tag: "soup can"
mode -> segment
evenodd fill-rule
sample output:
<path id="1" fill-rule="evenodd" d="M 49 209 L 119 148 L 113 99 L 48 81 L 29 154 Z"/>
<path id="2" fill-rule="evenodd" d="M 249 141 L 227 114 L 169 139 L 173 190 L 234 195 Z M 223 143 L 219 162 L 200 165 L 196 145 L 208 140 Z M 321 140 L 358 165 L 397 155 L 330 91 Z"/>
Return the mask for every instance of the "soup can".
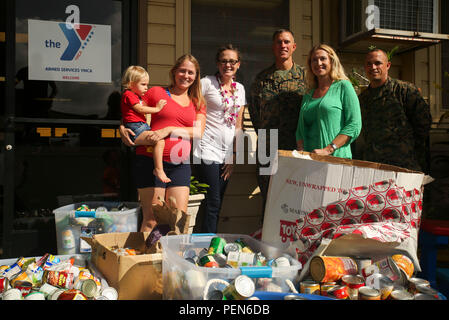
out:
<path id="1" fill-rule="evenodd" d="M 320 295 L 323 296 L 328 296 L 328 292 L 334 288 L 338 286 L 337 285 L 336 283 L 324 283 L 320 285 Z"/>
<path id="2" fill-rule="evenodd" d="M 354 259 L 349 257 L 342 257 L 320 256 L 315 256 L 310 263 L 310 272 L 312 277 L 315 281 L 320 282 L 339 281 L 343 276 L 348 275 L 354 275 L 358 272 L 357 265 Z"/>
<path id="3" fill-rule="evenodd" d="M 438 299 L 439 299 L 439 295 L 438 291 L 432 288 L 431 287 L 424 284 L 420 284 L 416 286 L 416 289 L 417 293 L 426 294 L 431 295 Z"/>
<path id="4" fill-rule="evenodd" d="M 418 293 L 418 291 L 416 287 L 419 285 L 424 285 L 430 287 L 430 282 L 424 279 L 414 277 L 409 279 L 409 291 L 414 294 Z"/>
<path id="5" fill-rule="evenodd" d="M 300 284 L 300 293 L 307 294 L 314 294 L 319 295 L 320 293 L 320 284 L 317 282 L 309 280 L 305 280 L 307 281 L 302 281 Z"/>
<path id="6" fill-rule="evenodd" d="M 255 285 L 252 279 L 245 275 L 240 275 L 235 278 L 233 282 L 228 285 L 223 291 L 223 300 L 242 300 L 246 299 L 250 297 L 254 294 L 255 290 Z"/>
<path id="7" fill-rule="evenodd" d="M 118 293 L 116 289 L 112 287 L 107 287 L 101 290 L 101 296 L 105 297 L 109 300 L 118 300 Z"/>
<path id="8" fill-rule="evenodd" d="M 333 288 L 327 292 L 327 296 L 333 298 L 335 298 L 341 300 L 348 299 L 349 296 L 348 291 L 348 287 L 344 285 L 340 285 Z"/>
<path id="9" fill-rule="evenodd" d="M 348 294 L 350 299 L 353 300 L 357 300 L 358 298 L 358 291 L 361 287 L 365 286 L 365 280 L 362 276 L 358 275 L 347 275 L 342 278 L 342 282 L 348 287 Z"/>
<path id="10" fill-rule="evenodd" d="M 7 290 L 3 293 L 2 300 L 22 300 L 23 298 L 22 293 L 19 289 L 15 288 L 12 288 Z"/>
<path id="11" fill-rule="evenodd" d="M 414 295 L 414 300 L 441 300 L 433 295 L 418 293 Z"/>
<path id="12" fill-rule="evenodd" d="M 30 293 L 26 296 L 25 296 L 24 300 L 46 300 L 45 297 L 45 295 L 41 292 L 35 291 Z"/>
<path id="13" fill-rule="evenodd" d="M 10 286 L 8 278 L 4 277 L 0 277 L 0 293 L 2 293 L 7 290 L 8 290 Z"/>
<path id="14" fill-rule="evenodd" d="M 378 273 L 375 273 L 366 278 L 366 285 L 376 289 L 380 291 L 381 293 L 381 300 L 386 300 L 394 289 L 394 284 L 392 280 L 386 276 L 382 274 Z"/>
<path id="15" fill-rule="evenodd" d="M 414 300 L 414 295 L 411 293 L 405 290 L 395 290 L 391 292 L 390 296 L 391 300 Z"/>
<path id="16" fill-rule="evenodd" d="M 359 291 L 358 300 L 381 300 L 381 294 L 379 290 L 369 287 L 366 286 L 359 288 Z"/>

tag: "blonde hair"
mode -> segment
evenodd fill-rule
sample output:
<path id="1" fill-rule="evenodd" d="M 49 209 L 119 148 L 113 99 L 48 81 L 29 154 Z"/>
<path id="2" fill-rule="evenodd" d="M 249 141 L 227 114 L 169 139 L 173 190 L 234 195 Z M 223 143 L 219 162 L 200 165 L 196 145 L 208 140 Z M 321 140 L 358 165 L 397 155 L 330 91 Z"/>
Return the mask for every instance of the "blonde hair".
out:
<path id="1" fill-rule="evenodd" d="M 148 78 L 149 80 L 149 75 L 148 73 L 143 67 L 139 66 L 129 66 L 125 71 L 122 78 L 122 85 L 124 89 L 129 89 L 129 85 L 132 83 L 135 83 L 144 78 Z"/>
<path id="2" fill-rule="evenodd" d="M 188 90 L 188 96 L 195 106 L 198 111 L 201 107 L 205 105 L 205 100 L 202 94 L 201 85 L 200 79 L 201 79 L 199 62 L 197 60 L 193 55 L 189 54 L 185 54 L 178 58 L 175 64 L 171 69 L 169 73 L 170 81 L 171 82 L 170 87 L 175 87 L 175 74 L 178 69 L 186 60 L 191 62 L 194 66 L 196 71 L 196 77 L 193 83 Z"/>
<path id="3" fill-rule="evenodd" d="M 318 82 L 317 78 L 312 71 L 311 64 L 311 59 L 313 54 L 318 50 L 323 50 L 328 54 L 331 61 L 331 69 L 330 76 L 332 80 L 348 80 L 348 77 L 346 76 L 344 68 L 339 59 L 336 53 L 333 48 L 325 44 L 320 44 L 313 47 L 309 52 L 307 61 L 306 82 L 308 89 L 316 89 L 318 86 Z"/>

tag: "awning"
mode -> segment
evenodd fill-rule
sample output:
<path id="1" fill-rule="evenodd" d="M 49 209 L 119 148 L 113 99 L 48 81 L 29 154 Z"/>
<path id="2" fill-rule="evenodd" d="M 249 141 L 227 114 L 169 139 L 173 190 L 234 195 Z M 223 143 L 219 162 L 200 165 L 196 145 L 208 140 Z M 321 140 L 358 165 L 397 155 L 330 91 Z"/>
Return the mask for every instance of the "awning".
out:
<path id="1" fill-rule="evenodd" d="M 361 32 L 348 37 L 340 44 L 339 51 L 343 52 L 364 53 L 368 52 L 370 45 L 388 51 L 397 46 L 399 47 L 396 54 L 402 53 L 423 48 L 441 43 L 442 41 L 449 40 L 449 35 L 447 34 L 426 33 L 422 32 L 408 31 L 376 28 L 365 32 Z"/>

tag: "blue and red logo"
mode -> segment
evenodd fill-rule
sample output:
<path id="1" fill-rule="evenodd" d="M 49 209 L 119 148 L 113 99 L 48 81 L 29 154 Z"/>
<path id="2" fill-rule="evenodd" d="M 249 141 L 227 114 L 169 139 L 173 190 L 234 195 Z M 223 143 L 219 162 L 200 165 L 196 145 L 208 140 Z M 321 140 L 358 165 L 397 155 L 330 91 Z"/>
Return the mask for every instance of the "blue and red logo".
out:
<path id="1" fill-rule="evenodd" d="M 68 41 L 68 45 L 66 49 L 60 59 L 64 61 L 69 61 L 76 60 L 80 57 L 83 51 L 89 43 L 91 39 L 94 34 L 94 28 L 92 25 L 80 24 L 78 28 L 69 28 L 66 23 L 59 23 L 60 27 Z"/>

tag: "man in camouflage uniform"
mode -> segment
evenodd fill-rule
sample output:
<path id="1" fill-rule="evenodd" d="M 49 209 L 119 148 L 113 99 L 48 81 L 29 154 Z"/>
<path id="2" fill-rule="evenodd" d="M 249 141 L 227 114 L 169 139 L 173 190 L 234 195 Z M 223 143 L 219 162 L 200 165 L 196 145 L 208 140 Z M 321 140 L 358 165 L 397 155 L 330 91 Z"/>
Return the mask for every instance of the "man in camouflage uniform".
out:
<path id="1" fill-rule="evenodd" d="M 287 150 L 296 150 L 296 141 L 295 134 L 297 126 L 302 98 L 305 92 L 305 69 L 293 62 L 292 54 L 296 49 L 296 45 L 293 33 L 289 30 L 285 29 L 281 29 L 274 32 L 272 48 L 275 59 L 275 63 L 268 68 L 260 72 L 256 77 L 251 87 L 248 108 L 252 122 L 260 140 L 261 132 L 258 132 L 259 129 L 266 129 L 266 157 L 270 156 L 270 129 L 278 130 L 278 149 Z M 258 182 L 263 200 L 264 209 L 266 201 L 270 176 L 271 175 L 261 174 L 259 169 L 269 167 L 269 164 L 260 163 L 260 159 L 258 157 Z"/>
<path id="2" fill-rule="evenodd" d="M 391 65 L 385 52 L 379 49 L 374 49 L 367 54 L 365 62 L 365 70 L 370 83 L 369 87 L 359 95 L 362 117 L 362 135 L 364 139 L 363 156 L 364 160 L 393 165 L 413 170 L 428 172 L 429 168 L 428 153 L 429 155 L 428 144 L 429 132 L 432 120 L 429 106 L 425 101 L 419 91 L 413 84 L 390 78 L 387 73 Z"/>

